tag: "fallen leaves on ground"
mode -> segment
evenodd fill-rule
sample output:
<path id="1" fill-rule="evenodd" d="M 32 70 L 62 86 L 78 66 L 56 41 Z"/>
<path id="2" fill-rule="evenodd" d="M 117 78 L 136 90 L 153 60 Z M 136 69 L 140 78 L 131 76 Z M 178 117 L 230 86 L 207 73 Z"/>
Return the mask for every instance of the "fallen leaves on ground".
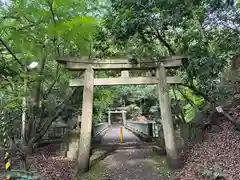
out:
<path id="1" fill-rule="evenodd" d="M 30 165 L 31 169 L 37 171 L 44 179 L 51 180 L 55 180 L 59 179 L 66 180 L 75 180 L 73 169 L 74 169 L 74 162 L 72 161 L 68 158 L 62 156 L 58 156 L 56 153 L 58 149 L 58 147 L 53 145 L 50 145 L 43 148 L 38 149 L 38 152 L 37 152 L 31 156 L 28 157 L 28 164 Z M 12 168 L 14 169 L 18 169 L 19 167 L 19 160 L 12 158 Z M 1 158 L 1 168 L 2 170 L 4 166 L 3 163 L 3 158 Z"/>
<path id="2" fill-rule="evenodd" d="M 186 150 L 180 155 L 184 160 L 185 164 L 183 168 L 173 176 L 173 180 L 205 180 L 210 179 L 203 176 L 205 170 L 210 169 L 217 166 L 221 168 L 226 180 L 236 180 L 240 179 L 240 132 L 235 130 L 235 127 L 229 122 L 226 119 L 225 122 L 221 123 L 219 127 L 219 131 L 206 132 L 205 137 L 203 142 L 193 144 Z M 38 152 L 28 158 L 29 165 L 31 163 L 31 168 L 37 170 L 45 179 L 52 180 L 58 179 L 67 180 L 75 180 L 73 171 L 74 167 L 74 162 L 69 159 L 65 157 L 56 155 L 56 152 L 59 147 L 52 145 L 50 145 L 43 148 L 38 149 Z M 17 168 L 20 163 L 13 159 L 13 167 Z M 0 170 L 4 168 L 2 155 Z M 239 118 L 239 112 L 238 115 L 234 114 L 237 119 Z"/>
<path id="3" fill-rule="evenodd" d="M 205 134 L 205 138 L 203 142 L 198 143 L 194 144 L 191 148 L 182 153 L 182 157 L 185 158 L 185 165 L 174 177 L 175 180 L 205 180 L 210 179 L 203 176 L 205 169 L 210 169 L 216 166 L 220 167 L 225 175 L 225 180 L 236 180 L 240 179 L 240 133 L 236 131 L 233 125 L 229 122 L 223 122 L 220 126 L 221 131 L 215 132 L 208 132 Z"/>
<path id="4" fill-rule="evenodd" d="M 71 180 L 75 180 L 73 169 L 74 165 L 74 162 L 67 158 L 62 156 L 58 156 L 53 152 L 57 152 L 53 150 L 51 150 L 51 146 L 49 146 L 44 148 L 43 148 L 41 153 L 39 153 L 36 155 L 30 158 L 29 159 L 30 165 L 31 163 L 30 161 L 34 162 L 32 164 L 33 169 L 36 169 L 41 175 L 47 179 L 52 180 L 56 179 Z"/>

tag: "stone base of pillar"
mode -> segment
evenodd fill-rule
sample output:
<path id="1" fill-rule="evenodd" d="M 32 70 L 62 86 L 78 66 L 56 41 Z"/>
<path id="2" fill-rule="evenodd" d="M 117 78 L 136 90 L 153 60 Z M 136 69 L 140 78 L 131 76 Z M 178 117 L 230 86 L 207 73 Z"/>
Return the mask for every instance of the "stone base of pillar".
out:
<path id="1" fill-rule="evenodd" d="M 61 148 L 60 154 L 71 159 L 76 159 L 78 154 L 79 146 L 78 148 L 79 144 L 79 139 L 80 135 L 79 137 L 80 132 L 79 130 L 75 130 L 71 129 L 72 130 L 68 130 L 66 137 L 64 138 L 64 142 L 62 143 Z"/>

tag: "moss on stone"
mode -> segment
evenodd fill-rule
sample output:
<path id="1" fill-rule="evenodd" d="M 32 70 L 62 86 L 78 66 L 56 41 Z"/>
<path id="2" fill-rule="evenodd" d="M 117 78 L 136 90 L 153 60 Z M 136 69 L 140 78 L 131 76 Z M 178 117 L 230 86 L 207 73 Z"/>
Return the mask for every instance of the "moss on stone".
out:
<path id="1" fill-rule="evenodd" d="M 92 168 L 90 171 L 84 174 L 83 175 L 78 177 L 78 180 L 100 180 L 104 173 L 105 167 L 104 165 L 100 163 L 93 167 Z"/>
<path id="2" fill-rule="evenodd" d="M 159 172 L 161 178 L 162 177 L 169 177 L 172 173 L 173 172 L 172 169 L 169 168 L 167 161 L 167 157 L 166 156 L 162 156 L 156 155 L 154 152 L 152 156 L 153 157 L 151 157 L 154 162 L 155 169 Z"/>

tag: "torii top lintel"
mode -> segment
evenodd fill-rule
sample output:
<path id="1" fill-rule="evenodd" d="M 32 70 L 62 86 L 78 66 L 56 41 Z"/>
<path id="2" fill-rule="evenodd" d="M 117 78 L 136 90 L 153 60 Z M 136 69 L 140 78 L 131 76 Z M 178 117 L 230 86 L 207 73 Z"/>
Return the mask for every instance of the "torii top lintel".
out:
<path id="1" fill-rule="evenodd" d="M 65 65 L 68 70 L 76 71 L 77 70 L 84 70 L 91 65 L 93 69 L 98 70 L 105 70 L 110 69 L 115 70 L 119 69 L 123 70 L 138 69 L 154 69 L 158 67 L 159 63 L 163 63 L 164 68 L 173 68 L 180 67 L 182 64 L 182 59 L 186 59 L 186 56 L 180 56 L 182 55 L 178 56 L 170 56 L 161 58 L 157 61 L 151 60 L 145 60 L 142 62 L 133 61 L 133 59 L 103 59 L 93 58 L 89 59 L 88 57 L 73 57 L 65 56 L 56 58 L 58 62 Z"/>

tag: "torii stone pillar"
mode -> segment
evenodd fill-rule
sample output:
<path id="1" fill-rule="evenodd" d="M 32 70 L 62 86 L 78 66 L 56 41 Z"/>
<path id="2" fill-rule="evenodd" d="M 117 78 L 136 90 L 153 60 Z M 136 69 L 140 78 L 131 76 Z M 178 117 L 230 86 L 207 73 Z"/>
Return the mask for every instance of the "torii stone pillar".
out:
<path id="1" fill-rule="evenodd" d="M 109 109 L 108 112 L 108 125 L 111 126 L 111 113 Z"/>
<path id="2" fill-rule="evenodd" d="M 163 130 L 164 138 L 165 142 L 165 146 L 168 158 L 168 161 L 171 167 L 175 168 L 179 168 L 180 164 L 179 162 L 179 158 L 177 150 L 175 135 L 171 110 L 169 99 L 168 91 L 168 87 L 166 75 L 166 71 L 163 65 L 162 63 L 157 71 L 157 75 L 159 78 L 158 90 L 159 102 L 161 111 L 161 115 Z"/>
<path id="3" fill-rule="evenodd" d="M 90 66 L 85 70 L 84 75 L 84 87 L 83 96 L 82 111 L 81 130 L 80 135 L 79 150 L 77 162 L 77 172 L 78 174 L 89 170 L 90 151 L 91 147 L 92 124 L 93 106 L 93 98 L 94 78 L 94 72 L 91 66 Z"/>
<path id="4" fill-rule="evenodd" d="M 125 127 L 126 123 L 126 111 L 124 110 L 122 110 L 122 114 L 123 124 Z"/>

